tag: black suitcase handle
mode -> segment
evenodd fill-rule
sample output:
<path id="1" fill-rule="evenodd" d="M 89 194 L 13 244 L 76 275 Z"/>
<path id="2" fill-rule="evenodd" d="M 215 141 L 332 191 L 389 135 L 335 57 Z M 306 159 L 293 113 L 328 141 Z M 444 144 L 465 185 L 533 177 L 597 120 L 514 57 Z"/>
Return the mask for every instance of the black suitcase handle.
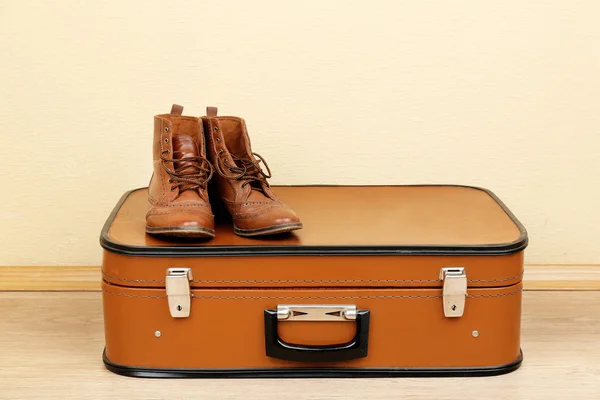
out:
<path id="1" fill-rule="evenodd" d="M 278 319 L 277 310 L 264 310 L 265 343 L 266 347 L 266 356 L 288 361 L 307 362 L 336 362 L 347 361 L 366 357 L 368 353 L 368 342 L 369 334 L 370 314 L 368 310 L 358 310 L 356 313 L 356 332 L 354 338 L 350 341 L 346 343 L 329 345 L 314 345 L 310 346 L 304 345 L 287 343 L 280 338 L 278 334 Z"/>

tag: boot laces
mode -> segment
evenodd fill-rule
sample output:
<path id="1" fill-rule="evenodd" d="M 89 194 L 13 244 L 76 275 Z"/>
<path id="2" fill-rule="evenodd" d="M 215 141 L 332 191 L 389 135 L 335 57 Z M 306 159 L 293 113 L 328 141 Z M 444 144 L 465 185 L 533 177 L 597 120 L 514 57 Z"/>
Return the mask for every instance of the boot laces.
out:
<path id="1" fill-rule="evenodd" d="M 266 179 L 271 178 L 271 172 L 269 166 L 262 156 L 253 152 L 252 155 L 256 156 L 259 160 L 255 161 L 250 158 L 242 158 L 231 154 L 232 160 L 234 161 L 234 165 L 226 166 L 233 175 L 228 175 L 223 172 L 219 162 L 216 163 L 217 171 L 221 176 L 227 179 L 233 179 L 246 181 L 241 185 L 244 187 L 255 182 L 268 184 L 267 183 Z M 266 174 L 262 169 L 259 162 L 263 163 L 268 172 Z M 258 189 L 261 187 L 251 186 L 254 189 Z"/>
<path id="2" fill-rule="evenodd" d="M 173 191 L 179 187 L 179 194 L 185 191 L 198 189 L 205 190 L 207 184 L 212 177 L 214 171 L 210 162 L 205 158 L 200 156 L 176 158 L 169 158 L 164 155 L 169 154 L 171 150 L 164 150 L 161 155 L 161 165 L 170 177 L 168 182 L 172 184 L 170 191 Z M 173 163 L 174 170 L 170 170 L 167 166 L 167 163 Z M 175 169 L 175 163 L 180 163 L 184 166 Z M 173 155 L 174 156 L 180 152 L 174 152 Z"/>

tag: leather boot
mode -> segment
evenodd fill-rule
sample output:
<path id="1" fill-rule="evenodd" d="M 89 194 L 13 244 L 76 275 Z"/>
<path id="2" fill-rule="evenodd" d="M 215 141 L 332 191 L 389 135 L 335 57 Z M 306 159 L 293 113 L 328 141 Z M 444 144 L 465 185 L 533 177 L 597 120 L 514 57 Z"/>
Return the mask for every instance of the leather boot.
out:
<path id="1" fill-rule="evenodd" d="M 267 180 L 271 175 L 271 171 L 263 158 L 252 150 L 245 122 L 242 118 L 225 116 L 218 117 L 216 107 L 207 107 L 207 116 L 203 117 L 206 139 L 208 156 L 217 173 L 214 175 L 215 187 L 218 198 L 231 217 L 235 233 L 241 236 L 247 236 L 268 235 L 292 231 L 302 228 L 302 224 L 294 211 L 280 200 L 271 188 Z M 265 174 L 259 163 L 262 162 L 267 170 Z"/>
<path id="2" fill-rule="evenodd" d="M 182 116 L 183 107 L 174 104 L 170 113 L 154 116 L 154 131 L 153 158 L 154 170 L 149 186 L 149 199 L 150 207 L 146 217 L 146 233 L 169 236 L 197 238 L 211 238 L 215 236 L 214 219 L 208 196 L 207 185 L 213 174 L 213 168 L 206 157 L 206 153 L 202 120 L 196 117 Z"/>

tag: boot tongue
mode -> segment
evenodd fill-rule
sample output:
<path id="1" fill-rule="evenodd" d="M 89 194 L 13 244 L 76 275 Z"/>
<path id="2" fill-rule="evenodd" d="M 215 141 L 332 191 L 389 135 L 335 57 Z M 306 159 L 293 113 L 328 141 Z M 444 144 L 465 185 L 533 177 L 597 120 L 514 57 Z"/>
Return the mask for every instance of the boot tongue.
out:
<path id="1" fill-rule="evenodd" d="M 187 135 L 180 134 L 172 136 L 173 152 L 173 159 L 177 159 L 177 160 L 190 157 L 196 157 L 200 155 L 197 144 L 193 138 Z M 174 162 L 174 168 L 177 170 L 188 167 L 193 164 L 188 161 L 182 161 L 180 162 Z"/>
<path id="2" fill-rule="evenodd" d="M 200 155 L 197 143 L 193 138 L 187 135 L 177 134 L 172 137 L 173 153 L 173 160 L 179 160 L 191 157 L 196 157 Z M 192 174 L 198 173 L 197 172 L 193 165 L 197 164 L 197 161 L 173 161 L 175 171 L 184 175 L 187 173 Z M 182 193 L 181 199 L 190 197 L 193 198 L 197 197 L 197 190 L 187 190 Z M 194 185 L 186 184 L 180 187 L 181 190 L 190 188 Z"/>
<path id="3" fill-rule="evenodd" d="M 264 201 L 265 197 L 270 198 L 264 187 L 262 181 L 250 180 L 246 186 L 248 195 L 247 200 L 250 201 Z M 258 175 L 258 172 L 254 168 L 250 167 L 252 170 L 254 176 Z"/>

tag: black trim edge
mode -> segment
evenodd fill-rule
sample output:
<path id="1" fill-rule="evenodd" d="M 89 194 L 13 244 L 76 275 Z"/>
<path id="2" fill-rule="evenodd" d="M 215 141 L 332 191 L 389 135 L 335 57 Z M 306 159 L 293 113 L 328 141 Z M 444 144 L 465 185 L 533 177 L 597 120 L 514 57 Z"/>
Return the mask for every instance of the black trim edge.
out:
<path id="1" fill-rule="evenodd" d="M 462 246 L 437 246 L 427 245 L 405 246 L 273 246 L 266 245 L 256 246 L 199 246 L 195 245 L 187 246 L 131 246 L 113 241 L 109 237 L 108 232 L 112 223 L 125 200 L 134 192 L 146 189 L 146 187 L 130 190 L 123 195 L 111 212 L 102 229 L 100 237 L 100 245 L 104 250 L 118 254 L 132 256 L 183 257 L 196 256 L 247 256 L 324 255 L 337 256 L 350 255 L 354 256 L 367 255 L 507 255 L 517 253 L 524 250 L 528 245 L 528 235 L 526 229 L 500 199 L 490 190 L 478 187 L 462 185 L 443 185 L 379 185 L 383 186 L 393 186 L 416 187 L 435 186 L 458 187 L 484 191 L 493 198 L 519 229 L 520 235 L 517 240 L 503 244 L 493 244 Z M 304 185 L 311 187 L 347 187 L 352 185 Z M 377 185 L 362 185 L 360 186 L 377 187 Z"/>
<path id="2" fill-rule="evenodd" d="M 435 368 L 310 368 L 246 369 L 171 369 L 136 367 L 123 366 L 109 361 L 104 350 L 103 355 L 103 362 L 108 370 L 119 375 L 140 378 L 180 379 L 199 378 L 304 378 L 379 378 L 402 377 L 466 377 L 493 376 L 505 374 L 515 371 L 521 366 L 523 359 L 522 350 L 515 361 L 504 365 L 488 367 Z"/>

